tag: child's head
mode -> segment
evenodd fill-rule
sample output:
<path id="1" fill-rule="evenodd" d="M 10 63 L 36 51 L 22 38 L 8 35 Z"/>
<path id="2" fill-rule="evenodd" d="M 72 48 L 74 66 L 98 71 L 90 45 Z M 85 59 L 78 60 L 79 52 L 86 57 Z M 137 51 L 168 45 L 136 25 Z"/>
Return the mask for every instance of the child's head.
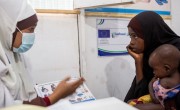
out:
<path id="1" fill-rule="evenodd" d="M 155 77 L 159 78 L 168 77 L 166 76 L 171 76 L 173 73 L 178 72 L 179 72 L 179 67 L 180 57 L 180 53 L 178 49 L 172 45 L 168 44 L 163 44 L 165 45 L 162 45 L 155 49 L 150 56 L 149 61 L 149 65 L 153 68 L 153 72 L 155 76 Z"/>

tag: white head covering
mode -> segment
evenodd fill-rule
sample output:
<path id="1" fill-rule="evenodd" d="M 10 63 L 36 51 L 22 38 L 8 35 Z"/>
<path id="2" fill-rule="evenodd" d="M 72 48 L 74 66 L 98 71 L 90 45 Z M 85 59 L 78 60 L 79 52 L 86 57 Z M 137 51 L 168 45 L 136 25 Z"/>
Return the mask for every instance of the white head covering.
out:
<path id="1" fill-rule="evenodd" d="M 14 101 L 9 91 L 2 81 L 0 79 L 0 108 L 5 106 L 9 106 L 14 104 Z M 5 76 L 8 71 L 8 68 L 4 65 L 2 61 L 0 59 L 0 78 Z M 1 49 L 0 50 L 2 49 L 0 46 Z"/>
<path id="2" fill-rule="evenodd" d="M 4 93 L 2 95 L 0 91 L 0 104 L 4 104 L 5 105 L 0 105 L 0 107 L 10 105 L 14 103 L 14 101 L 19 100 L 29 100 L 29 101 L 36 97 L 36 95 L 32 84 L 30 80 L 25 66 L 24 61 L 20 54 L 14 53 L 11 50 L 13 36 L 13 32 L 15 31 L 17 23 L 18 22 L 27 18 L 35 14 L 35 11 L 29 4 L 26 0 L 0 0 L 0 22 L 1 20 L 0 27 L 0 61 L 1 59 L 0 68 L 0 78 L 0 89 L 3 89 Z M 5 69 L 2 68 L 7 68 Z M 8 97 L 13 97 L 11 98 Z"/>

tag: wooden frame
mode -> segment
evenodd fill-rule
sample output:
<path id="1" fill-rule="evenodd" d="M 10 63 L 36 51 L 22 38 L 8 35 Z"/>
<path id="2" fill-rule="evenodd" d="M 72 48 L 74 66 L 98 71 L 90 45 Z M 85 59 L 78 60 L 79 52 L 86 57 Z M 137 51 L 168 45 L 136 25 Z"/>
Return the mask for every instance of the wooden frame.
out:
<path id="1" fill-rule="evenodd" d="M 123 14 L 119 13 L 113 13 L 99 12 L 85 12 L 85 16 L 100 17 L 106 17 L 121 18 L 131 18 L 135 16 L 135 14 L 125 14 L 121 13 Z M 36 12 L 39 13 L 47 13 L 62 14 L 80 14 L 80 10 L 62 10 L 48 9 L 36 9 Z M 171 16 L 160 15 L 164 18 L 162 19 L 170 20 L 171 18 Z"/>
<path id="2" fill-rule="evenodd" d="M 135 16 L 137 14 L 125 14 L 121 13 L 123 14 L 119 13 L 114 13 L 100 12 L 85 12 L 85 16 L 99 17 L 107 17 L 120 18 L 131 18 Z M 163 19 L 167 20 L 171 20 L 171 16 L 165 15 L 161 15 Z"/>
<path id="3" fill-rule="evenodd" d="M 37 13 L 48 13 L 61 14 L 80 14 L 80 11 L 78 10 L 63 10 L 49 9 L 35 9 Z"/>

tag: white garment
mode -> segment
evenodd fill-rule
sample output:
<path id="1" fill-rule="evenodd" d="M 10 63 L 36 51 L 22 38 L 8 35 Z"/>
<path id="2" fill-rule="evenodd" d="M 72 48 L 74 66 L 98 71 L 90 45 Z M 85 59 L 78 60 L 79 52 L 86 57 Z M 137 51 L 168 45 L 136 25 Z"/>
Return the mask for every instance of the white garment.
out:
<path id="1" fill-rule="evenodd" d="M 11 105 L 18 101 L 21 101 L 21 104 L 23 100 L 29 100 L 29 101 L 36 97 L 36 93 L 35 92 L 27 71 L 25 65 L 24 60 L 20 54 L 14 53 L 11 50 L 12 41 L 13 37 L 13 32 L 15 31 L 17 22 L 27 18 L 35 14 L 34 10 L 29 4 L 26 0 L 0 0 L 0 22 L 1 20 L 0 27 L 0 63 L 0 68 L 3 67 L 0 71 L 0 107 L 5 106 Z M 2 92 L 4 94 L 1 94 L 1 90 Z"/>
<path id="2" fill-rule="evenodd" d="M 12 96 L 10 94 L 9 90 L 7 88 L 1 80 L 0 78 L 0 108 L 5 106 L 9 106 L 14 104 L 14 102 Z M 0 77 L 4 77 L 8 71 L 8 68 L 4 65 L 2 61 L 0 59 Z"/>

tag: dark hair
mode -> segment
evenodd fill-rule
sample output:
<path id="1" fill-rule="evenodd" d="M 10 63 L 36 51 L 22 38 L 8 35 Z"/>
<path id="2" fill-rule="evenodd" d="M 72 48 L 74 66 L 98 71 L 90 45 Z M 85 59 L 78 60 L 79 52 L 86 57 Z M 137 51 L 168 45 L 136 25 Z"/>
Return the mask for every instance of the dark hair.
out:
<path id="1" fill-rule="evenodd" d="M 180 75 L 180 60 L 179 62 L 178 71 Z"/>

